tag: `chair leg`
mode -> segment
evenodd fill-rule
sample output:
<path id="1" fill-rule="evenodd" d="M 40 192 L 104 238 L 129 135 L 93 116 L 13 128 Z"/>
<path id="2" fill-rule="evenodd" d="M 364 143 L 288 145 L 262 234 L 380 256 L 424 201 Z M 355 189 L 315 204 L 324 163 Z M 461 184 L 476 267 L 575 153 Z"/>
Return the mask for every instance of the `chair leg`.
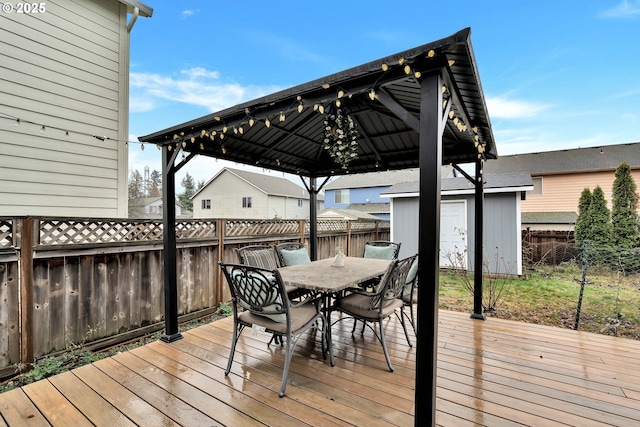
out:
<path id="1" fill-rule="evenodd" d="M 244 327 L 243 325 L 239 325 L 236 320 L 234 323 L 234 330 L 231 348 L 229 357 L 226 370 L 225 371 L 225 376 L 229 375 L 233 361 L 236 345 L 240 335 Z"/>
<path id="2" fill-rule="evenodd" d="M 379 339 L 382 345 L 385 358 L 390 371 L 391 372 L 395 371 L 394 370 L 391 363 L 390 358 L 388 353 L 384 336 L 382 321 L 378 321 L 379 329 L 379 335 L 380 333 Z"/>
<path id="3" fill-rule="evenodd" d="M 289 368 L 293 352 L 291 342 L 291 337 L 287 337 L 286 349 L 285 360 L 284 364 L 281 388 L 279 393 L 279 397 L 284 397 L 285 391 L 288 375 Z"/>
<path id="4" fill-rule="evenodd" d="M 414 331 L 414 335 L 418 336 L 417 335 L 417 329 L 414 317 L 414 312 L 413 305 L 411 305 L 410 309 L 411 323 Z"/>
<path id="5" fill-rule="evenodd" d="M 406 326 L 405 318 L 406 314 L 405 315 L 403 308 L 405 307 L 401 307 L 400 309 L 401 311 L 399 318 L 404 331 L 407 342 L 411 349 L 412 345 L 409 336 Z"/>

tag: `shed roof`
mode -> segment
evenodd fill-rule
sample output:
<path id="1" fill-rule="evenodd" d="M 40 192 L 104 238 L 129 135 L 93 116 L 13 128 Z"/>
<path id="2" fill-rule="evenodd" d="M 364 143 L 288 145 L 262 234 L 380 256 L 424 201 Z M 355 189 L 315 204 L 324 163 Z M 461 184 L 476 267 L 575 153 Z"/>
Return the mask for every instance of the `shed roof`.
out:
<path id="1" fill-rule="evenodd" d="M 486 193 L 490 193 L 520 191 L 528 191 L 533 190 L 533 182 L 531 176 L 527 173 L 506 173 L 504 174 L 484 174 L 484 189 Z M 474 186 L 467 178 L 463 177 L 441 179 L 441 190 L 443 194 L 449 193 L 453 194 L 472 193 L 475 191 Z M 396 184 L 383 192 L 382 191 L 381 196 L 391 197 L 395 196 L 419 193 L 419 181 Z"/>
<path id="2" fill-rule="evenodd" d="M 640 168 L 640 143 L 623 144 L 542 152 L 500 156 L 500 158 L 486 161 L 484 167 L 485 172 L 492 173 L 515 172 L 528 172 L 535 175 L 546 174 L 609 170 L 615 170 L 622 162 L 626 162 L 634 169 Z"/>
<path id="3" fill-rule="evenodd" d="M 442 164 L 475 162 L 480 150 L 488 159 L 498 156 L 470 39 L 470 29 L 467 28 L 445 38 L 306 83 L 138 138 L 142 142 L 169 146 L 173 149 L 310 177 L 318 177 L 419 167 L 420 126 L 422 94 L 420 80 L 436 73 L 442 77 L 444 102 L 443 111 Z M 337 103 L 355 121 L 359 133 L 357 157 L 343 170 L 323 147 L 326 112 L 335 110 Z"/>

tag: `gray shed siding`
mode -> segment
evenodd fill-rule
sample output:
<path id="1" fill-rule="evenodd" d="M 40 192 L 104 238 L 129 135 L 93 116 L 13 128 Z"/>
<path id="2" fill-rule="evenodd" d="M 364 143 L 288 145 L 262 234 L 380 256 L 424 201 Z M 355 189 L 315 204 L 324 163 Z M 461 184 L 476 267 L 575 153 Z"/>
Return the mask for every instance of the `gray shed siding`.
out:
<path id="1" fill-rule="evenodd" d="M 515 275 L 522 275 L 522 261 L 520 223 L 520 192 L 509 192 L 507 193 L 490 193 L 484 195 L 484 243 L 485 253 L 483 257 L 489 264 L 491 273 L 505 273 Z M 399 257 L 406 257 L 418 252 L 418 197 L 394 197 L 391 203 L 391 240 L 402 243 Z M 473 261 L 475 242 L 475 199 L 473 195 L 458 195 L 454 196 L 442 196 L 442 201 L 466 200 L 467 214 L 467 227 L 468 263 L 469 269 L 473 272 L 474 265 Z M 496 261 L 496 252 L 499 258 Z"/>
<path id="2" fill-rule="evenodd" d="M 419 220 L 419 200 L 416 196 L 409 198 L 394 198 L 391 202 L 391 241 L 401 242 L 401 246 L 399 256 L 400 259 L 405 258 L 414 254 L 418 253 L 418 239 L 417 235 Z"/>

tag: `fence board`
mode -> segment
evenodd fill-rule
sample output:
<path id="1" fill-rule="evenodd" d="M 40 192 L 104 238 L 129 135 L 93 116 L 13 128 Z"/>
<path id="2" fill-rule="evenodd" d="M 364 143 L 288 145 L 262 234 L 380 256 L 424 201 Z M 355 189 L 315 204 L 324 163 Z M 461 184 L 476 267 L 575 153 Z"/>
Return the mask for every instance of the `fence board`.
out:
<path id="1" fill-rule="evenodd" d="M 78 338 L 80 335 L 80 325 L 78 321 L 80 314 L 80 292 L 78 279 L 80 271 L 80 262 L 78 257 L 70 257 L 65 259 L 64 274 L 64 297 L 65 301 L 64 324 L 64 337 L 65 343 L 71 343 L 76 344 L 79 342 Z"/>
<path id="2" fill-rule="evenodd" d="M 0 220 L 0 369 L 19 362 L 31 363 L 34 357 L 40 357 L 73 344 L 90 344 L 102 339 L 114 342 L 113 337 L 145 326 L 161 324 L 164 319 L 164 266 L 162 242 L 162 223 L 157 221 L 50 218 L 29 218 Z M 230 291 L 217 266 L 220 255 L 225 262 L 238 262 L 234 249 L 244 245 L 260 243 L 274 245 L 281 242 L 304 240 L 308 246 L 309 225 L 307 221 L 293 220 L 197 220 L 181 221 L 176 224 L 178 243 L 178 315 L 215 308 L 221 301 L 230 301 Z M 341 246 L 357 256 L 361 255 L 363 241 L 388 238 L 388 227 L 380 234 L 376 222 L 355 226 L 352 239 L 346 235 L 352 228 L 346 221 L 334 220 L 321 222 L 317 255 L 322 258 L 335 256 L 335 246 Z M 26 228 L 33 231 L 33 246 L 18 243 L 19 250 L 8 249 L 5 245 L 20 242 L 20 232 Z M 20 295 L 18 257 L 27 260 L 22 276 L 34 284 L 24 288 L 25 295 Z M 32 301 L 24 319 L 28 332 L 20 334 L 19 301 Z"/>
<path id="3" fill-rule="evenodd" d="M 19 361 L 20 356 L 19 308 L 17 303 L 18 299 L 18 265 L 17 261 L 0 262 L 0 366 L 6 366 Z"/>
<path id="4" fill-rule="evenodd" d="M 49 293 L 48 300 L 44 302 L 48 307 L 46 312 L 49 319 L 48 323 L 51 348 L 57 351 L 65 349 L 65 327 L 64 329 L 66 307 L 65 306 L 65 291 L 64 287 L 65 261 L 64 257 L 49 261 L 48 267 L 49 273 Z"/>

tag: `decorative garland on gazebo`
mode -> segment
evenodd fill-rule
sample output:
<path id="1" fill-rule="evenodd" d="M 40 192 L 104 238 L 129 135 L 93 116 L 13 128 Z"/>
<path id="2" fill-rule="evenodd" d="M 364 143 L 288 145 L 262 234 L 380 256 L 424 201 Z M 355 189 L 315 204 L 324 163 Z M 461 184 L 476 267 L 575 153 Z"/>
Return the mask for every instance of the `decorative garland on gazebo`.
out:
<path id="1" fill-rule="evenodd" d="M 355 123 L 349 115 L 345 115 L 341 108 L 336 108 L 335 113 L 331 112 L 326 114 L 324 121 L 324 147 L 337 164 L 339 164 L 343 169 L 347 169 L 348 164 L 357 157 L 358 145 L 357 139 L 359 136 Z"/>

